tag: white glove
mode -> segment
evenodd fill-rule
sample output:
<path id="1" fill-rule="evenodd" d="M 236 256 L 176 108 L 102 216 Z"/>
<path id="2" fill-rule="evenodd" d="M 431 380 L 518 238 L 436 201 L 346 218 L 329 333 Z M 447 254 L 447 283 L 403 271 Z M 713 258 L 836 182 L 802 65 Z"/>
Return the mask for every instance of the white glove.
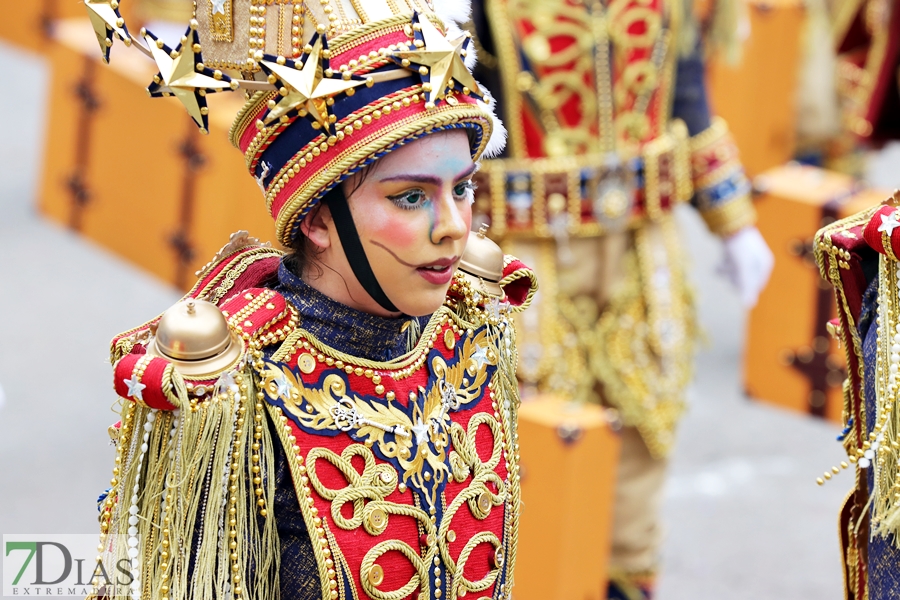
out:
<path id="1" fill-rule="evenodd" d="M 759 231 L 754 225 L 742 229 L 730 236 L 723 239 L 725 254 L 719 271 L 728 278 L 737 290 L 745 308 L 750 309 L 756 305 L 759 295 L 766 285 L 771 274 L 774 264 L 774 256 Z"/>

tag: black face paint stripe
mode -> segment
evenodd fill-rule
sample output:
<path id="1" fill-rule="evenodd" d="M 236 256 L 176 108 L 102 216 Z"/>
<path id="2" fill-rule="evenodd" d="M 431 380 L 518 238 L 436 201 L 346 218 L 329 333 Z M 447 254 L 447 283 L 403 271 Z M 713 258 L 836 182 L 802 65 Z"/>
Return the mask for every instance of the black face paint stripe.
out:
<path id="1" fill-rule="evenodd" d="M 365 290 L 381 307 L 390 312 L 400 312 L 386 295 L 373 272 L 360 239 L 345 195 L 341 186 L 337 185 L 323 197 L 323 202 L 329 206 L 338 235 L 349 263 L 354 274 Z"/>

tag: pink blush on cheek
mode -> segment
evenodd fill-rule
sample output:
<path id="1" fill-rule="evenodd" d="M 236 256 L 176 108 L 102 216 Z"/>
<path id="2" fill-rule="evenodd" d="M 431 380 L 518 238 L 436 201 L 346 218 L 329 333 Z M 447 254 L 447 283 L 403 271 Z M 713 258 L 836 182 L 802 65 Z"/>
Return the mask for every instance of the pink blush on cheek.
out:
<path id="1" fill-rule="evenodd" d="M 427 230 L 423 236 L 420 230 L 427 228 L 427 222 L 412 215 L 402 214 L 395 214 L 399 211 L 385 210 L 385 207 L 375 205 L 367 203 L 359 212 L 359 218 L 355 219 L 358 228 L 363 239 L 374 239 L 395 250 L 408 247 L 415 244 L 418 236 L 423 240 L 427 240 Z"/>

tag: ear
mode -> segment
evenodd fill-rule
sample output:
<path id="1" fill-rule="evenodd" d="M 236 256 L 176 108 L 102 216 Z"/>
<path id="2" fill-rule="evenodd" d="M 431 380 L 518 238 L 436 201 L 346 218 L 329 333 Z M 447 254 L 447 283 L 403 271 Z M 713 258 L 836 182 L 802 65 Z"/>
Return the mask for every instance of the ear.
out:
<path id="1" fill-rule="evenodd" d="M 330 230 L 334 229 L 333 220 L 328 207 L 324 205 L 321 205 L 315 209 L 301 222 L 300 227 L 301 232 L 317 247 L 323 250 L 331 246 L 331 239 Z"/>

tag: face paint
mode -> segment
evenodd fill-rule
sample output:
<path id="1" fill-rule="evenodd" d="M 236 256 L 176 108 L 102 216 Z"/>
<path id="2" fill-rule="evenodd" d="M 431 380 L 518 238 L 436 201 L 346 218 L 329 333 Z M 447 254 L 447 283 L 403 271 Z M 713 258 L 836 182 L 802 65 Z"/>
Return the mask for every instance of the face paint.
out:
<path id="1" fill-rule="evenodd" d="M 427 136 L 396 150 L 379 160 L 350 195 L 348 200 L 358 232 L 373 272 L 386 295 L 402 313 L 415 316 L 431 314 L 441 306 L 464 248 L 471 225 L 471 184 L 469 180 L 475 169 L 471 160 L 467 135 L 459 130 Z"/>

